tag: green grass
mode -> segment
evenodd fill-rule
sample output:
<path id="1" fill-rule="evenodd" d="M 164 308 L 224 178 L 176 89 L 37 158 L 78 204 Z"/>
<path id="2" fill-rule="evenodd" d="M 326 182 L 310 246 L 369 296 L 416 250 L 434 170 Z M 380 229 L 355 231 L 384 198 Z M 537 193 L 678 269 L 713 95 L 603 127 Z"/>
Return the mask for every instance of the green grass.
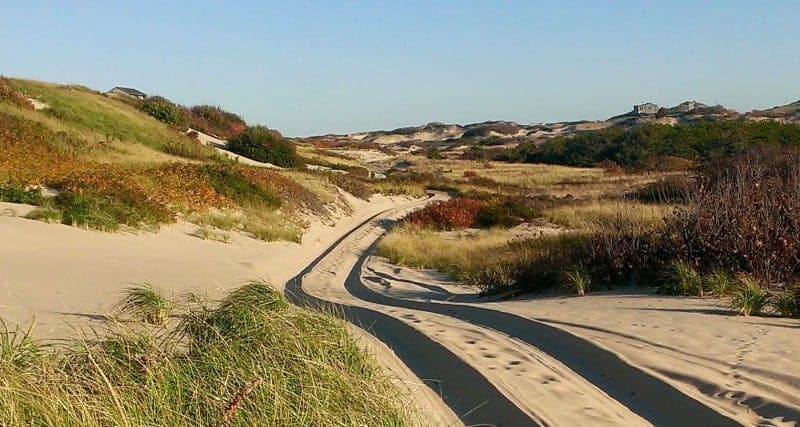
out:
<path id="1" fill-rule="evenodd" d="M 793 289 L 788 289 L 773 296 L 771 300 L 771 305 L 779 315 L 786 317 L 800 317 L 800 290 L 795 288 Z"/>
<path id="2" fill-rule="evenodd" d="M 761 289 L 757 281 L 747 277 L 743 277 L 734 291 L 731 298 L 731 307 L 741 315 L 745 316 L 756 315 L 760 315 L 769 302 L 769 298 L 765 291 Z"/>
<path id="3" fill-rule="evenodd" d="M 0 360 L 0 421 L 5 425 L 160 426 L 194 425 L 201 426 L 348 426 L 352 425 L 397 426 L 413 424 L 415 415 L 407 405 L 408 397 L 400 394 L 381 373 L 373 359 L 361 351 L 340 320 L 330 316 L 295 308 L 266 283 L 254 282 L 245 285 L 215 305 L 197 303 L 178 308 L 179 321 L 166 328 L 154 328 L 131 324 L 107 331 L 98 339 L 76 342 L 56 350 L 46 351 L 33 341 L 23 346 L 17 334 L 11 346 L 1 339 L 2 355 L 15 354 Z"/>
<path id="4" fill-rule="evenodd" d="M 132 195 L 78 194 L 67 192 L 63 192 L 55 197 L 42 199 L 41 208 L 26 216 L 30 219 L 37 219 L 107 232 L 119 230 L 123 225 L 136 228 L 156 228 L 162 223 L 172 221 L 173 216 L 166 208 Z"/>
<path id="5" fill-rule="evenodd" d="M 124 297 L 115 307 L 118 312 L 124 316 L 131 317 L 137 320 L 153 325 L 163 325 L 174 307 L 175 303 L 171 301 L 158 290 L 154 288 L 148 283 L 143 283 L 130 286 L 124 290 Z"/>
<path id="6" fill-rule="evenodd" d="M 0 186 L 0 201 L 3 202 L 17 203 L 35 205 L 41 205 L 43 202 L 43 198 L 40 190 L 36 189 L 27 189 L 21 186 L 8 185 L 6 186 Z"/>
<path id="7" fill-rule="evenodd" d="M 204 170 L 211 180 L 211 184 L 217 192 L 234 201 L 241 206 L 261 208 L 276 208 L 281 206 L 281 199 L 275 194 L 248 181 L 235 167 L 227 166 L 214 166 L 206 165 Z"/>
<path id="8" fill-rule="evenodd" d="M 735 289 L 736 283 L 727 272 L 721 269 L 714 269 L 711 273 L 704 278 L 704 288 L 712 292 L 716 296 L 728 296 Z"/>
<path id="9" fill-rule="evenodd" d="M 211 227 L 227 231 L 236 230 L 241 228 L 241 216 L 228 213 L 209 213 L 196 214 L 189 217 L 190 221 L 198 225 L 205 227 Z"/>
<path id="10" fill-rule="evenodd" d="M 218 231 L 207 227 L 200 227 L 191 234 L 194 236 L 200 238 L 204 240 L 210 240 L 219 242 L 224 243 L 230 243 L 230 234 L 225 232 Z"/>
<path id="11" fill-rule="evenodd" d="M 44 347 L 35 341 L 32 336 L 33 322 L 28 329 L 22 329 L 18 326 L 12 328 L 0 317 L 0 370 L 4 366 L 8 366 L 16 368 L 24 368 L 31 365 L 36 362 L 43 353 Z"/>
<path id="12" fill-rule="evenodd" d="M 49 105 L 47 109 L 43 110 L 40 114 L 60 120 L 75 129 L 91 132 L 103 142 L 112 142 L 116 140 L 138 143 L 161 150 L 166 144 L 175 143 L 188 138 L 180 134 L 174 129 L 154 119 L 132 106 L 120 101 L 83 88 L 68 87 L 26 80 L 12 80 L 12 84 L 16 89 Z"/>
<path id="13" fill-rule="evenodd" d="M 591 278 L 588 273 L 581 269 L 574 269 L 566 273 L 566 279 L 567 283 L 566 286 L 571 289 L 579 296 L 584 296 L 589 289 L 591 285 Z"/>
<path id="14" fill-rule="evenodd" d="M 247 209 L 242 224 L 242 230 L 251 234 L 256 239 L 267 241 L 285 241 L 301 243 L 305 224 L 300 223 L 298 219 L 291 217 L 287 217 L 280 212 L 261 209 Z"/>
<path id="15" fill-rule="evenodd" d="M 667 273 L 662 289 L 666 293 L 671 295 L 692 296 L 703 296 L 703 281 L 701 275 L 690 264 L 675 259 L 672 263 Z"/>

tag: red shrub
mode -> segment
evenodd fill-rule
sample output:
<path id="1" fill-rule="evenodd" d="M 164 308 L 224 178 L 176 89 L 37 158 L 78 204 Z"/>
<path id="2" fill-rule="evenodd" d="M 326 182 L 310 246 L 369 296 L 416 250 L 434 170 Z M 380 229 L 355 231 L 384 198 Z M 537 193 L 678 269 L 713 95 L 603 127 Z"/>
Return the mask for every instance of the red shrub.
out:
<path id="1" fill-rule="evenodd" d="M 485 201 L 465 198 L 457 198 L 442 202 L 436 202 L 429 205 L 422 209 L 408 215 L 403 221 L 425 227 L 434 227 L 438 229 L 447 230 L 461 229 L 469 227 L 475 224 L 478 211 L 485 205 Z"/>

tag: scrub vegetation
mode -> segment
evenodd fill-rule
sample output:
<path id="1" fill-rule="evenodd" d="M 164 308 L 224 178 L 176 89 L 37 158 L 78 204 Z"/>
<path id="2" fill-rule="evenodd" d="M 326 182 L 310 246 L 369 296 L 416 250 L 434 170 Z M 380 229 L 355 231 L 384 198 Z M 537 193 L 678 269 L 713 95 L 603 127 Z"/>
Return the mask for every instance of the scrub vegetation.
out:
<path id="1" fill-rule="evenodd" d="M 798 317 L 800 302 L 800 207 L 796 196 L 800 183 L 800 152 L 794 145 L 795 125 L 734 124 L 730 125 L 703 125 L 676 131 L 658 130 L 667 142 L 676 135 L 696 135 L 697 147 L 702 146 L 701 130 L 733 140 L 718 145 L 736 148 L 709 156 L 696 152 L 688 157 L 698 165 L 686 172 L 648 170 L 627 174 L 611 169 L 503 163 L 476 168 L 473 161 L 442 159 L 437 174 L 436 163 L 424 158 L 404 174 L 427 178 L 428 188 L 438 175 L 438 185 L 452 194 L 452 200 L 433 204 L 408 215 L 379 246 L 378 253 L 403 265 L 438 269 L 489 294 L 504 292 L 538 292 L 554 289 L 570 289 L 579 295 L 606 288 L 631 285 L 653 287 L 666 294 L 727 299 L 734 312 L 744 315 L 773 314 Z"/>
<path id="2" fill-rule="evenodd" d="M 300 241 L 306 224 L 304 215 L 329 216 L 334 206 L 347 207 L 335 186 L 352 192 L 358 197 L 369 197 L 373 192 L 356 177 L 336 177 L 303 169 L 288 171 L 273 170 L 237 163 L 221 156 L 215 150 L 184 134 L 185 126 L 194 126 L 251 146 L 255 151 L 249 156 L 284 166 L 301 166 L 303 162 L 295 151 L 294 145 L 274 131 L 261 127 L 248 128 L 240 118 L 217 107 L 201 106 L 186 108 L 160 97 L 151 97 L 141 101 L 109 97 L 86 88 L 4 78 L 0 85 L 0 201 L 31 204 L 40 207 L 29 218 L 105 231 L 143 228 L 151 230 L 180 219 L 201 218 L 216 214 L 236 219 L 235 225 L 226 229 L 244 232 L 257 239 Z M 207 228 L 201 236 L 223 236 L 214 230 L 216 224 L 198 224 Z M 35 111 L 25 97 L 32 97 L 48 106 L 42 110 Z"/>

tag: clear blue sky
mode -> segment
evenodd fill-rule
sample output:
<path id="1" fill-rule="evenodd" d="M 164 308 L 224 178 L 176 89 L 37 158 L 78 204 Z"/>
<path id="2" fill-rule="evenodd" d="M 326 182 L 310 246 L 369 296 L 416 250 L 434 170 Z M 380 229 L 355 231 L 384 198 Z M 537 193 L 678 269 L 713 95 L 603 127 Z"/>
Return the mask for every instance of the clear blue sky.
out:
<path id="1" fill-rule="evenodd" d="M 291 136 L 392 128 L 437 121 L 462 123 L 502 118 L 524 123 L 578 119 L 600 119 L 629 110 L 632 104 L 648 100 L 666 106 L 688 99 L 721 104 L 744 111 L 800 100 L 800 1 L 616 1 L 332 1 L 190 1 L 69 1 L 9 1 L 0 6 L 0 74 L 82 84 L 101 90 L 124 84 L 186 104 L 212 103 L 241 114 L 248 122 L 265 124 Z"/>

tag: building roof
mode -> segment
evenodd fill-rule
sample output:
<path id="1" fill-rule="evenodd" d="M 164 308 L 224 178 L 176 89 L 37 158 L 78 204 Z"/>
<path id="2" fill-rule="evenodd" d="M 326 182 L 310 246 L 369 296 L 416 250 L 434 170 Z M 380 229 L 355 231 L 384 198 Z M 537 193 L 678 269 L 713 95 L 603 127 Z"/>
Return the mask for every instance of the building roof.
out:
<path id="1" fill-rule="evenodd" d="M 108 92 L 117 91 L 122 92 L 128 95 L 138 97 L 144 97 L 148 96 L 144 93 L 136 89 L 125 87 L 116 86 Z"/>

